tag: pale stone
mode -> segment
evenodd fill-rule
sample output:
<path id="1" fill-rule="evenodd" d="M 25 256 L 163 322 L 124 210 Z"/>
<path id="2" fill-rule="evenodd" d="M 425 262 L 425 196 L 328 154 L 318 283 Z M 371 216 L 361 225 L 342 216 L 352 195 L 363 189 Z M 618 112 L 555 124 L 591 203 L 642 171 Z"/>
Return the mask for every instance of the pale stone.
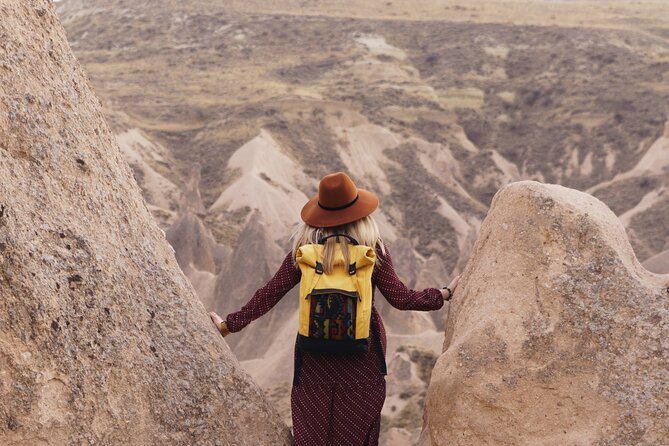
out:
<path id="1" fill-rule="evenodd" d="M 636 259 L 619 219 L 600 201 L 588 194 L 560 186 L 523 181 L 504 186 L 496 195 L 452 301 L 447 323 L 444 351 L 433 371 L 427 402 L 428 427 L 432 445 L 650 445 L 669 444 L 669 345 L 666 340 L 669 327 L 669 275 L 656 275 L 644 269 Z"/>
<path id="2" fill-rule="evenodd" d="M 0 445 L 128 444 L 213 445 L 290 445 L 290 433 L 254 383 L 239 366 L 176 263 L 174 254 L 149 212 L 138 187 L 102 115 L 99 102 L 71 52 L 50 0 L 0 0 L 0 271 Z"/>

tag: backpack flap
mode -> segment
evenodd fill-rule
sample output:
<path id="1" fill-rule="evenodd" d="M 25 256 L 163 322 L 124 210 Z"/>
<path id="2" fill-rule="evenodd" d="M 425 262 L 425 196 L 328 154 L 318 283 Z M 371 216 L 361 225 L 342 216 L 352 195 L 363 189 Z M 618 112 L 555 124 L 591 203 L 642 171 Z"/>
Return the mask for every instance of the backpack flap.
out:
<path id="1" fill-rule="evenodd" d="M 324 245 L 309 244 L 299 247 L 296 254 L 296 261 L 302 273 L 300 285 L 299 334 L 306 337 L 310 337 L 310 325 L 313 333 L 314 321 L 314 306 L 319 304 L 313 300 L 327 296 L 357 296 L 353 312 L 355 316 L 355 340 L 362 340 L 368 338 L 371 315 L 372 297 L 372 290 L 371 277 L 376 257 L 374 249 L 367 246 L 357 245 L 348 245 L 350 264 L 346 266 L 340 248 L 336 251 L 333 271 L 329 274 L 324 274 L 319 264 L 323 256 Z M 350 299 L 348 305 L 352 304 Z"/>

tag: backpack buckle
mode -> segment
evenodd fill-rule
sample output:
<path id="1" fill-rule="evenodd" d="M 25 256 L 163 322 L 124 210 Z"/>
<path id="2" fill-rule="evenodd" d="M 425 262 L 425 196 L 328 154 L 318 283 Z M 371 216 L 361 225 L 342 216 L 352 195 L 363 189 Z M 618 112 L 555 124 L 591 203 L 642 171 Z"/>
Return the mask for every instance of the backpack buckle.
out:
<path id="1" fill-rule="evenodd" d="M 349 271 L 348 269 L 349 275 L 355 275 L 356 273 L 356 263 L 354 262 L 349 265 Z"/>
<path id="2" fill-rule="evenodd" d="M 315 269 L 316 274 L 323 274 L 324 272 L 323 266 L 321 262 L 316 262 Z"/>

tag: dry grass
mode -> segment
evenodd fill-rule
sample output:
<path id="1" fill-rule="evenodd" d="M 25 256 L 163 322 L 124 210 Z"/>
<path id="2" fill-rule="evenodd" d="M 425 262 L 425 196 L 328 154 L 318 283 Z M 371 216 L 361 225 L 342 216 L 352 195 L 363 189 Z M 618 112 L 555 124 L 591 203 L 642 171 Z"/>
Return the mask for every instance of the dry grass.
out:
<path id="1" fill-rule="evenodd" d="M 628 29 L 634 28 L 638 23 L 661 28 L 669 27 L 669 3 L 660 0 L 631 2 L 626 0 L 592 1 L 512 0 L 462 1 L 444 0 L 440 1 L 430 0 L 284 0 L 280 5 L 268 0 L 233 0 L 230 6 L 232 10 L 242 13 L 251 13 L 289 14 L 301 16 L 322 16 L 388 20 L 465 22 L 470 23 L 501 23 L 517 25 L 559 26 L 574 27 L 594 27 Z"/>
<path id="2" fill-rule="evenodd" d="M 158 10 L 152 2 L 106 1 L 107 11 L 66 15 L 67 1 L 74 8 L 77 0 L 67 0 L 62 7 L 73 46 L 109 110 L 122 111 L 130 122 L 170 149 L 185 169 L 195 161 L 203 165 L 201 188 L 205 205 L 211 204 L 232 179 L 224 167 L 235 149 L 268 127 L 314 178 L 344 166 L 337 152 L 341 144 L 330 127 L 343 115 L 357 115 L 398 135 L 449 145 L 461 166 L 459 179 L 474 200 L 469 200 L 418 175 L 401 186 L 443 196 L 462 213 L 480 218 L 480 203 L 487 204 L 504 179 L 486 151 L 492 148 L 518 167 L 523 176 L 585 189 L 633 166 L 661 127 L 668 107 L 669 4 L 665 2 L 432 1 L 292 1 L 231 1 L 224 6 L 212 0 L 188 2 L 169 0 Z M 408 222 L 416 218 L 420 241 L 434 236 L 422 222 L 430 220 L 428 204 L 420 212 L 397 209 L 390 213 Z M 363 36 L 382 36 L 391 48 L 387 53 L 372 55 L 358 41 Z M 481 152 L 475 154 L 463 149 L 457 135 L 459 127 Z M 581 176 L 579 168 L 589 152 L 593 172 Z M 404 192 L 397 192 L 388 202 L 399 207 Z M 570 168 L 572 150 L 578 150 L 577 166 Z M 613 168 L 605 167 L 611 152 L 616 156 Z"/>

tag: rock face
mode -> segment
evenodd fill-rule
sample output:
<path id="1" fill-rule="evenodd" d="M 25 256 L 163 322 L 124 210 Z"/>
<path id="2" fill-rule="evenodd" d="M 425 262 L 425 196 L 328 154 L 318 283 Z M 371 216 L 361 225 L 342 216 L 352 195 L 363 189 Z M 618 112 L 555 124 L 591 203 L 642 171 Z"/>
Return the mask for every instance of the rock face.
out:
<path id="1" fill-rule="evenodd" d="M 49 0 L 0 0 L 0 217 L 0 445 L 123 444 L 230 444 L 267 445 L 290 444 L 290 434 L 249 377 L 243 372 L 212 324 L 177 264 L 173 252 L 143 202 L 141 194 L 101 114 L 100 107 L 80 67 L 72 55 Z"/>
<path id="2" fill-rule="evenodd" d="M 619 219 L 601 202 L 588 194 L 560 186 L 524 181 L 510 184 L 496 194 L 451 305 L 447 323 L 444 351 L 434 368 L 428 392 L 427 415 L 431 445 L 575 445 L 669 445 L 669 292 L 669 275 L 656 275 L 644 269 L 635 257 Z"/>

